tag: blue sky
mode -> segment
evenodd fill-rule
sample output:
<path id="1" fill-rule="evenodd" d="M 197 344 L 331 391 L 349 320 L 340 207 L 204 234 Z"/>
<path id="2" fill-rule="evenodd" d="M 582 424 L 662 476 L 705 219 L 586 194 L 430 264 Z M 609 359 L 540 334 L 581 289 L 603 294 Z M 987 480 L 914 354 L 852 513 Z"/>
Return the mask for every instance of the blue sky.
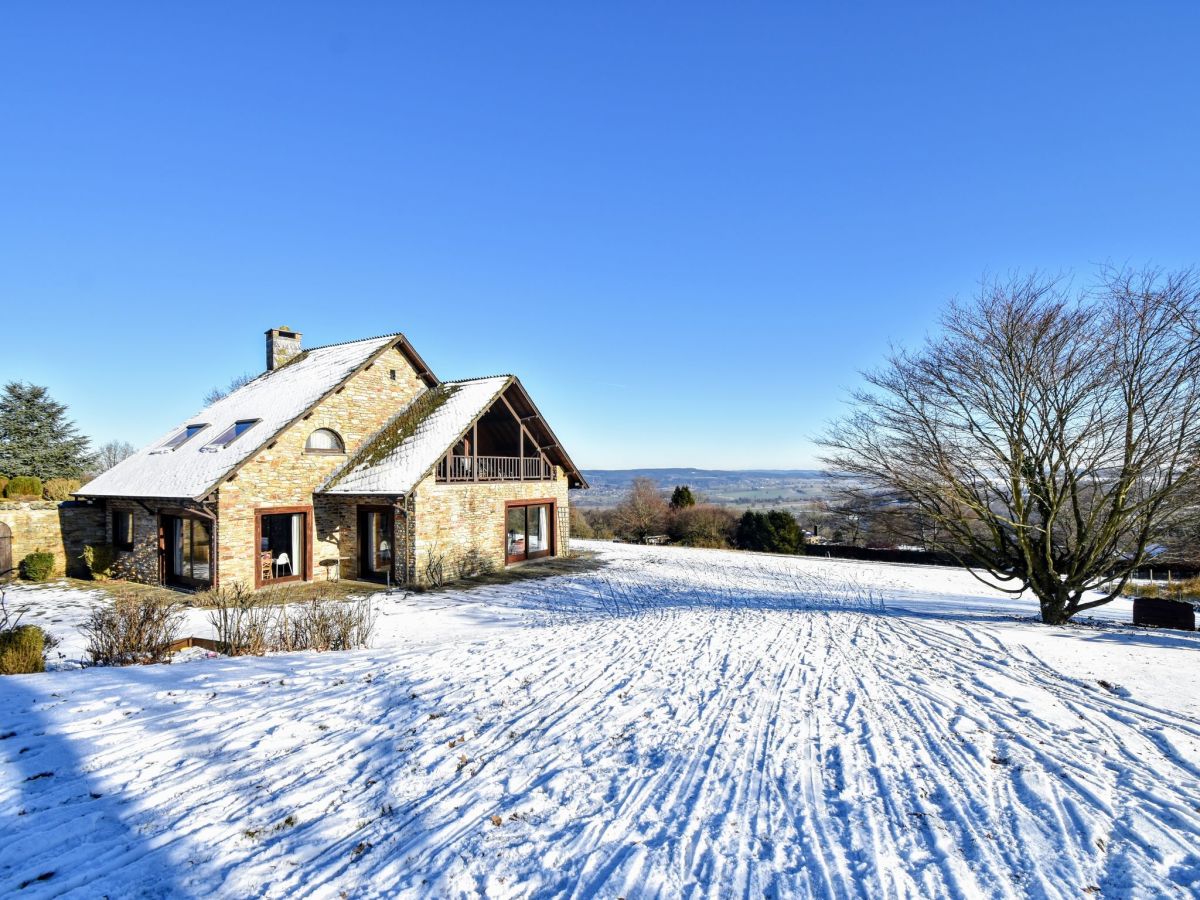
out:
<path id="1" fill-rule="evenodd" d="M 840 410 L 845 391 L 896 342 L 920 341 L 948 297 L 970 292 L 983 273 L 1036 267 L 1085 275 L 1099 261 L 1191 265 L 1200 242 L 1197 4 L 518 4 L 78 3 L 9 4 L 0 32 L 0 306 L 8 333 L 0 350 L 0 378 L 46 383 L 94 439 L 146 442 L 196 410 L 207 388 L 262 365 L 264 329 L 289 324 L 313 345 L 402 330 L 443 378 L 516 371 L 581 466 L 810 467 L 816 458 L 809 438 Z"/>

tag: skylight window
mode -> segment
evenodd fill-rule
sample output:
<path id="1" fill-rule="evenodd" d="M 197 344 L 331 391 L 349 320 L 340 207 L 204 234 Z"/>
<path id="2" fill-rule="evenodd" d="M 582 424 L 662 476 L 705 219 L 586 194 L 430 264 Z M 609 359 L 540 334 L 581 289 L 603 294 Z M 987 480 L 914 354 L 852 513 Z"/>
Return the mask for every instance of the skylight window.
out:
<path id="1" fill-rule="evenodd" d="M 207 445 L 205 449 L 221 449 L 227 447 L 261 420 L 254 420 L 240 420 L 236 422 Z"/>
<path id="2" fill-rule="evenodd" d="M 163 449 L 167 449 L 174 450 L 185 443 L 208 426 L 206 422 L 199 424 L 190 424 L 172 437 L 163 445 Z"/>

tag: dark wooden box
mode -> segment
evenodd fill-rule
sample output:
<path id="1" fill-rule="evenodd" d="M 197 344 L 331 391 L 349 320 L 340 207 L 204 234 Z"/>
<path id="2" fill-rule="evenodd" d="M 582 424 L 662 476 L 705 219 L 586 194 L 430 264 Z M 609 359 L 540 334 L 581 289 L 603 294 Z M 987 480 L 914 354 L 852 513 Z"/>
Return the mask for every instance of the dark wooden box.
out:
<path id="1" fill-rule="evenodd" d="M 1135 598 L 1133 604 L 1133 625 L 1161 627 L 1195 631 L 1195 611 L 1190 603 L 1175 600 L 1159 598 Z"/>

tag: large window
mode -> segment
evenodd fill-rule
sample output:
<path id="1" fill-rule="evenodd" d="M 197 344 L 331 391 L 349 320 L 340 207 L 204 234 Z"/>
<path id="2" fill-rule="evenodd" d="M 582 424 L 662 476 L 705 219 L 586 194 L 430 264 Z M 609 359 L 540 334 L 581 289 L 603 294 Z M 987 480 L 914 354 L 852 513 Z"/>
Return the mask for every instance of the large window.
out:
<path id="1" fill-rule="evenodd" d="M 113 543 L 116 550 L 129 551 L 133 549 L 134 539 L 134 532 L 133 511 L 113 510 L 112 517 Z"/>
<path id="2" fill-rule="evenodd" d="M 207 587 L 212 582 L 212 549 L 211 524 L 203 519 L 180 516 L 163 516 L 163 537 L 166 560 L 166 583 L 188 587 Z"/>
<path id="3" fill-rule="evenodd" d="M 505 550 L 506 562 L 510 563 L 552 555 L 554 548 L 554 503 L 549 501 L 527 504 L 507 504 L 505 514 Z"/>
<path id="4" fill-rule="evenodd" d="M 288 508 L 262 511 L 256 514 L 257 550 L 258 554 L 257 581 L 258 585 L 307 579 L 308 555 L 308 528 L 309 514 L 307 508 Z"/>

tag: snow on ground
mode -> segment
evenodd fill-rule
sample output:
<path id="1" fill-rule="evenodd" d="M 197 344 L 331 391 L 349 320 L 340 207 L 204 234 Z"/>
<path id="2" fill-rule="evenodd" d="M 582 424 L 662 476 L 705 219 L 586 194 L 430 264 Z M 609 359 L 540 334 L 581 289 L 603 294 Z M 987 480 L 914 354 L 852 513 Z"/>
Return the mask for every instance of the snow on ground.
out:
<path id="1" fill-rule="evenodd" d="M 1048 628 L 1030 623 L 1034 604 L 990 592 L 966 573 L 948 569 L 594 544 L 609 565 L 595 572 L 461 592 L 378 598 L 379 634 L 370 651 L 194 661 L 182 664 L 0 678 L 0 892 L 32 896 L 217 896 L 1192 897 L 1200 891 L 1200 636 L 1108 625 Z M 9 593 L 64 634 L 96 598 L 60 586 Z M 1110 623 L 1130 618 L 1124 602 L 1103 611 Z"/>

